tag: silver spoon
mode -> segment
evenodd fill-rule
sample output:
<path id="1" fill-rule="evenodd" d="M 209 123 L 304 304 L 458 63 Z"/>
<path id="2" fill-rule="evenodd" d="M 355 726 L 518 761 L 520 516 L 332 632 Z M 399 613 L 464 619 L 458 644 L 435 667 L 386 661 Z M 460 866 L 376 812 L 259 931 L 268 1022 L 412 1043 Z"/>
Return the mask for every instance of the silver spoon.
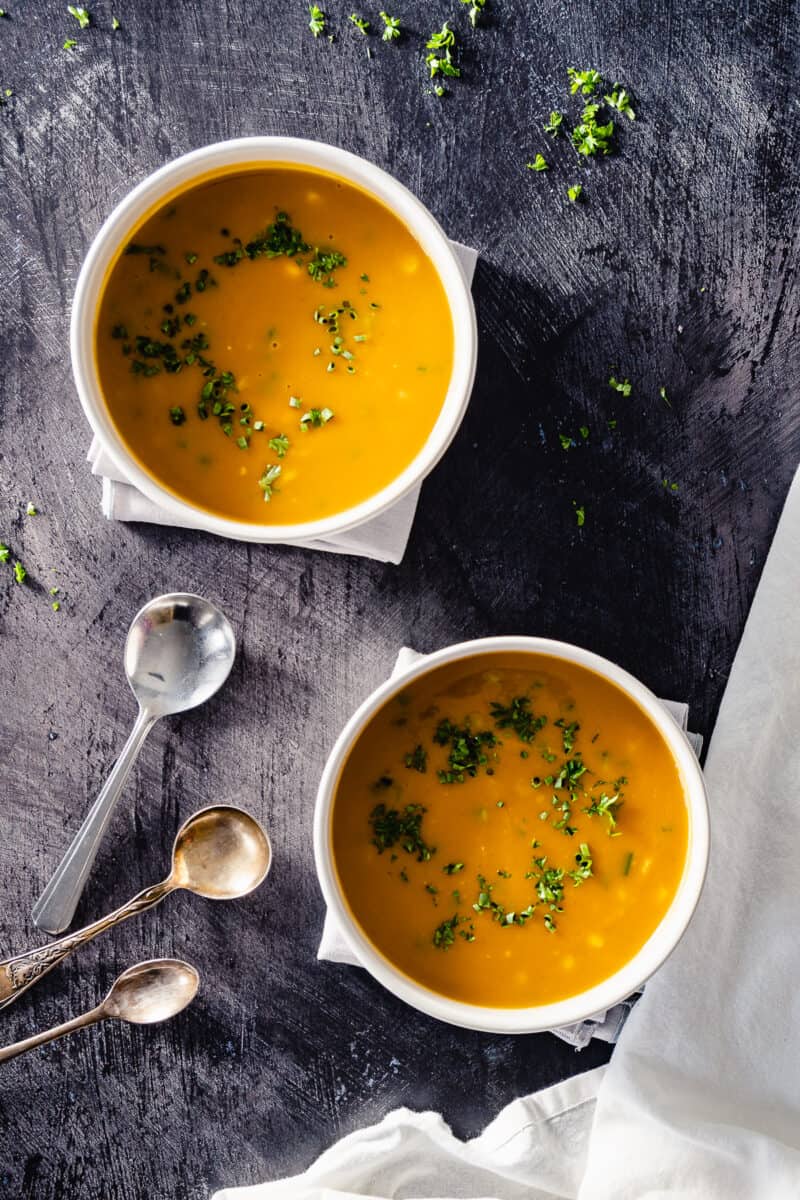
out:
<path id="1" fill-rule="evenodd" d="M 44 932 L 57 935 L 69 927 L 102 839 L 124 785 L 150 729 L 158 718 L 186 711 L 208 700 L 225 682 L 235 658 L 235 637 L 229 621 L 216 606 L 199 596 L 177 593 L 154 598 L 135 615 L 127 636 L 124 659 L 126 675 L 140 709 L 132 731 L 112 771 L 73 842 L 31 911 L 35 925 Z"/>
<path id="2" fill-rule="evenodd" d="M 100 1005 L 85 1013 L 53 1028 L 0 1049 L 0 1062 L 8 1060 L 24 1052 L 80 1029 L 107 1019 L 114 1019 L 136 1024 L 150 1024 L 168 1019 L 178 1014 L 193 1000 L 199 985 L 199 975 L 193 966 L 181 960 L 162 959 L 143 962 L 131 967 L 119 976 Z"/>
<path id="3" fill-rule="evenodd" d="M 39 948 L 0 962 L 0 1009 L 6 1007 L 76 949 L 127 918 L 152 908 L 172 892 L 183 889 L 206 898 L 218 900 L 235 899 L 250 893 L 264 880 L 271 864 L 271 848 L 267 835 L 255 818 L 240 809 L 227 806 L 217 806 L 201 810 L 188 819 L 179 830 L 173 847 L 171 872 L 164 881 L 144 890 L 118 909 L 86 927 Z"/>

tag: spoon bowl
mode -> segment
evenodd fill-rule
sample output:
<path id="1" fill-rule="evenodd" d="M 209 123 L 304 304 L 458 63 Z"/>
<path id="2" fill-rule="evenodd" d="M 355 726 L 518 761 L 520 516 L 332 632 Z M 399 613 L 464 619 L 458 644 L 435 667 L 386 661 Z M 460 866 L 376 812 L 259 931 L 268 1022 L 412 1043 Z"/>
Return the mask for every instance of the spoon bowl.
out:
<path id="1" fill-rule="evenodd" d="M 256 820 L 241 809 L 222 805 L 202 809 L 187 820 L 178 832 L 174 845 L 171 880 L 177 886 L 209 899 L 234 899 L 247 895 L 261 884 L 269 871 L 272 856 L 270 842 L 265 832 Z"/>
<path id="2" fill-rule="evenodd" d="M 154 718 L 186 711 L 206 701 L 220 688 L 229 675 L 235 656 L 235 637 L 228 618 L 210 601 L 192 594 L 173 593 L 154 598 L 136 614 L 130 627 L 125 647 L 124 664 L 130 686 L 140 706 Z"/>
<path id="3" fill-rule="evenodd" d="M 194 998 L 199 986 L 199 973 L 189 964 L 181 960 L 159 959 L 140 963 L 124 971 L 116 980 L 101 1005 L 102 1016 L 137 1024 L 149 1024 L 169 1019 L 184 1009 Z"/>

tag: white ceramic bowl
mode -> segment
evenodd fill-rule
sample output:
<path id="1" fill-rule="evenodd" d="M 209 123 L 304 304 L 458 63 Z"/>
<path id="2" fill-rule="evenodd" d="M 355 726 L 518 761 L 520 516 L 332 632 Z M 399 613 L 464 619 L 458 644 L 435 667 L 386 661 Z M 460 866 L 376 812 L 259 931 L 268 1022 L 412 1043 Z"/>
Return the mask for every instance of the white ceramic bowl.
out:
<path id="1" fill-rule="evenodd" d="M 80 273 L 73 302 L 71 325 L 71 356 L 75 382 L 85 414 L 103 448 L 130 483 L 178 520 L 190 521 L 220 535 L 256 542 L 283 542 L 328 537 L 349 530 L 383 512 L 422 481 L 444 453 L 460 425 L 471 391 L 477 359 L 477 336 L 474 306 L 464 273 L 443 230 L 419 200 L 388 173 L 358 156 L 324 143 L 286 137 L 249 137 L 213 144 L 176 159 L 145 179 L 114 209 L 93 241 Z M 285 163 L 322 169 L 352 182 L 379 199 L 403 221 L 434 264 L 447 295 L 454 329 L 454 357 L 452 374 L 441 412 L 426 442 L 414 460 L 389 485 L 365 501 L 326 519 L 290 525 L 253 524 L 219 517 L 180 499 L 159 485 L 131 455 L 113 425 L 103 399 L 94 358 L 95 321 L 103 283 L 110 265 L 142 219 L 169 196 L 216 171 L 241 168 L 260 163 Z"/>
<path id="2" fill-rule="evenodd" d="M 635 992 L 658 969 L 678 943 L 696 907 L 705 877 L 709 842 L 707 801 L 702 771 L 686 737 L 655 695 L 622 668 L 595 654 L 572 645 L 541 638 L 503 636 L 456 644 L 430 655 L 381 686 L 367 698 L 343 729 L 325 766 L 318 793 L 314 820 L 314 848 L 317 872 L 325 901 L 354 955 L 378 981 L 403 1000 L 431 1016 L 462 1027 L 496 1033 L 532 1033 L 578 1022 L 609 1008 Z M 371 718 L 389 698 L 406 688 L 410 682 L 443 664 L 488 653 L 510 651 L 544 654 L 584 666 L 610 681 L 635 701 L 662 734 L 674 756 L 682 778 L 688 814 L 688 849 L 682 877 L 669 909 L 646 943 L 621 969 L 596 986 L 558 1002 L 525 1008 L 491 1008 L 454 1001 L 418 984 L 384 957 L 368 939 L 351 913 L 343 895 L 332 857 L 332 810 L 340 773 L 353 745 Z"/>

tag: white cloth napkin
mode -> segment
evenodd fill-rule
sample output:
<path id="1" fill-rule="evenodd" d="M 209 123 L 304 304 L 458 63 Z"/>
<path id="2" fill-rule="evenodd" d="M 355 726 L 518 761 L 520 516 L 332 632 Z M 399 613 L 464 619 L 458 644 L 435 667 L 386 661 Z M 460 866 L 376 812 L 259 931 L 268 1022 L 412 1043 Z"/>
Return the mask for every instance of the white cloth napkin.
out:
<path id="1" fill-rule="evenodd" d="M 583 1048 L 592 1037 L 608 1042 L 616 1041 L 631 1008 L 636 1001 L 636 996 L 625 1001 L 582 1022 L 551 1030 L 554 1034 L 577 1048 Z M 348 945 L 337 923 L 330 912 L 326 912 L 322 936 L 317 955 L 318 959 L 360 966 L 360 962 Z M 405 646 L 400 651 L 392 672 L 392 677 L 405 670 L 425 656 Z M 672 701 L 662 701 L 681 729 L 686 731 L 688 719 L 688 705 Z M 699 734 L 686 733 L 698 756 L 703 742 Z"/>
<path id="2" fill-rule="evenodd" d="M 381 515 L 345 533 L 324 539 L 288 540 L 283 544 L 298 546 L 333 553 L 366 557 L 383 562 L 399 563 L 404 555 L 416 511 L 420 490 L 418 486 Z M 101 446 L 97 438 L 93 438 L 87 457 L 93 474 L 102 478 L 102 513 L 109 520 L 141 522 L 208 531 L 201 516 L 180 520 L 151 501 L 132 485 Z M 477 251 L 452 240 L 451 245 L 458 259 L 467 282 L 471 285 L 478 257 Z"/>
<path id="3" fill-rule="evenodd" d="M 424 1197 L 457 1197 L 461 1200 L 661 1200 L 797 1200 L 800 1192 L 800 943 L 796 930 L 800 883 L 800 804 L 796 798 L 800 768 L 800 642 L 796 609 L 800 585 L 800 472 L 787 500 L 729 679 L 705 767 L 713 823 L 709 877 L 695 917 L 678 949 L 648 984 L 607 1066 L 508 1105 L 477 1140 L 461 1144 L 434 1113 L 393 1112 L 378 1126 L 358 1132 L 336 1144 L 303 1175 L 290 1180 L 218 1193 L 215 1200 L 413 1200 Z"/>

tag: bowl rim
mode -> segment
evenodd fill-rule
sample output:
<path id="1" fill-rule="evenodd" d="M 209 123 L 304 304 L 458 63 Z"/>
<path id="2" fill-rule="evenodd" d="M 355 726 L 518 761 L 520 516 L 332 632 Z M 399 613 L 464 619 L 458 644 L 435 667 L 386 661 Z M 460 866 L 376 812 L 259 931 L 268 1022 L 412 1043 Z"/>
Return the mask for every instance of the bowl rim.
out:
<path id="1" fill-rule="evenodd" d="M 470 397 L 477 364 L 477 322 L 469 283 L 447 235 L 429 211 L 410 190 L 382 168 L 357 155 L 330 144 L 310 139 L 278 136 L 250 136 L 208 144 L 172 160 L 145 177 L 115 207 L 94 237 L 81 268 L 74 293 L 70 326 L 70 348 L 73 376 L 83 411 L 96 438 L 121 474 L 150 500 L 185 525 L 239 540 L 265 543 L 308 542 L 341 534 L 377 517 L 421 484 L 447 450 L 461 423 Z M 445 292 L 453 325 L 453 364 L 447 391 L 434 426 L 415 458 L 386 487 L 355 506 L 319 520 L 290 524 L 255 524 L 220 516 L 182 499 L 157 482 L 130 452 L 114 426 L 104 402 L 94 356 L 96 312 L 108 268 L 138 223 L 172 192 L 215 173 L 230 173 L 272 163 L 326 170 L 362 188 L 387 206 L 408 228 L 433 263 Z"/>
<path id="2" fill-rule="evenodd" d="M 313 833 L 316 871 L 326 905 L 354 957 L 390 992 L 427 1015 L 464 1028 L 492 1033 L 515 1034 L 534 1033 L 580 1022 L 609 1009 L 640 989 L 676 948 L 693 914 L 704 884 L 709 854 L 709 821 L 706 788 L 700 764 L 684 732 L 654 693 L 625 669 L 595 653 L 572 644 L 541 637 L 498 636 L 457 643 L 426 655 L 379 686 L 364 700 L 342 730 L 327 759 L 317 793 Z M 331 845 L 331 815 L 340 773 L 350 749 L 370 718 L 391 697 L 414 680 L 445 664 L 485 654 L 510 651 L 544 654 L 587 667 L 621 689 L 648 715 L 665 739 L 676 760 L 683 782 L 688 815 L 688 842 L 683 874 L 670 906 L 643 946 L 617 972 L 587 990 L 556 1002 L 524 1008 L 495 1008 L 469 1004 L 445 997 L 412 980 L 379 951 L 361 929 L 344 900 L 334 863 Z"/>

